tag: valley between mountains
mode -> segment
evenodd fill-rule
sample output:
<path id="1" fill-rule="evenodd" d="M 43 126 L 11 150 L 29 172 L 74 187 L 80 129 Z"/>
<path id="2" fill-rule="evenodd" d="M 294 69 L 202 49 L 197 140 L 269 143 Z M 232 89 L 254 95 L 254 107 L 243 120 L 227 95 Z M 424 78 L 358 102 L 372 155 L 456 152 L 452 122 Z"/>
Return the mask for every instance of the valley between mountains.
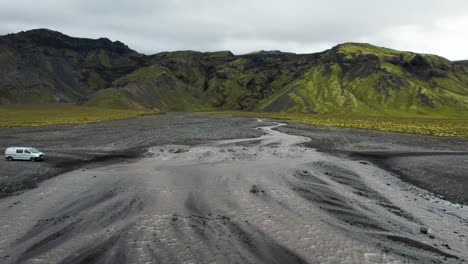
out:
<path id="1" fill-rule="evenodd" d="M 299 54 L 277 51 L 262 51 L 236 55 L 229 51 L 207 52 L 181 51 L 141 54 L 118 40 L 77 38 L 47 29 L 37 29 L 0 36 L 0 150 L 13 146 L 32 146 L 46 153 L 45 162 L 0 161 L 0 263 L 317 263 L 466 263 L 468 259 L 468 74 L 468 61 L 451 61 L 436 55 L 394 50 L 365 43 L 344 43 L 318 53 Z"/>

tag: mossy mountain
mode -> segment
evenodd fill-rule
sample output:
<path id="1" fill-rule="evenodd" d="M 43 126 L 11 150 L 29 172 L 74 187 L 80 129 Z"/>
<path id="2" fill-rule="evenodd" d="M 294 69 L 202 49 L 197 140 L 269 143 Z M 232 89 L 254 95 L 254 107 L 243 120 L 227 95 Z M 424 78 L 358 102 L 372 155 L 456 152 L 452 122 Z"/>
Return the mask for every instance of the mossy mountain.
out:
<path id="1" fill-rule="evenodd" d="M 452 62 L 439 56 L 398 51 L 359 43 L 346 43 L 320 53 L 306 54 L 261 51 L 243 55 L 235 55 L 228 51 L 202 53 L 193 51 L 164 52 L 149 56 L 138 53 L 120 42 L 115 42 L 102 38 L 97 40 L 74 38 L 50 30 L 41 29 L 0 36 L 0 103 L 36 103 L 67 102 L 121 109 L 201 110 L 238 110 L 358 115 L 374 115 L 448 117 L 468 117 L 468 65 L 466 61 Z"/>

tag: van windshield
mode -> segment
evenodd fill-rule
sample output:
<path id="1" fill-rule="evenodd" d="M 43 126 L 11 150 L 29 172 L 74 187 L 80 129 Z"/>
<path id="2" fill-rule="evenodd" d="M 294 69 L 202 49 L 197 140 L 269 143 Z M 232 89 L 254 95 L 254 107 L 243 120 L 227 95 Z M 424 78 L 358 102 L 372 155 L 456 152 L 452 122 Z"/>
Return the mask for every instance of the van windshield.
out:
<path id="1" fill-rule="evenodd" d="M 32 148 L 28 150 L 32 153 L 39 153 L 39 150 L 35 149 L 36 148 Z"/>

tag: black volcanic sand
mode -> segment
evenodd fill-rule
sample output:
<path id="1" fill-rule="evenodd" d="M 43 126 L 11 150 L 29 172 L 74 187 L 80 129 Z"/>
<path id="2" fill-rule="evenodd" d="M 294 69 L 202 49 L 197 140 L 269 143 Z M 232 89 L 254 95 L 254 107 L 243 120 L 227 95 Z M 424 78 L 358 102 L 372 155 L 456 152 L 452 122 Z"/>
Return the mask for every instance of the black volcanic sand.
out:
<path id="1" fill-rule="evenodd" d="M 140 157 L 148 147 L 167 144 L 197 144 L 209 140 L 260 136 L 261 134 L 258 130 L 252 129 L 258 125 L 255 119 L 239 118 L 211 117 L 181 113 L 172 113 L 117 121 L 83 124 L 58 125 L 37 127 L 26 127 L 0 128 L 0 152 L 3 156 L 5 148 L 12 146 L 30 146 L 38 148 L 46 154 L 46 160 L 42 162 L 17 161 L 13 162 L 0 162 L 0 198 L 24 189 L 35 188 L 39 182 L 71 170 L 79 168 L 85 168 L 107 162 L 117 162 Z"/>
<path id="2" fill-rule="evenodd" d="M 287 133 L 309 137 L 313 140 L 306 145 L 324 152 L 347 156 L 372 162 L 393 173 L 401 179 L 438 195 L 450 201 L 468 205 L 468 138 L 436 137 L 410 134 L 386 132 L 344 128 L 326 128 L 294 123 L 290 123 L 288 127 L 282 127 L 278 130 Z"/>
<path id="3" fill-rule="evenodd" d="M 165 115 L 94 124 L 28 128 L 0 128 L 2 145 L 27 145 L 39 148 L 48 154 L 46 162 L 0 162 L 3 197 L 0 201 L 0 263 L 302 263 L 464 263 L 467 259 L 468 207 L 446 201 L 467 198 L 453 181 L 465 184 L 462 172 L 467 167 L 464 161 L 467 139 L 429 137 L 348 129 L 327 129 L 297 124 L 288 125 L 254 119 L 172 113 Z M 441 193 L 454 189 L 454 195 L 441 198 L 410 183 Z M 440 181 L 435 189 L 432 181 Z"/>

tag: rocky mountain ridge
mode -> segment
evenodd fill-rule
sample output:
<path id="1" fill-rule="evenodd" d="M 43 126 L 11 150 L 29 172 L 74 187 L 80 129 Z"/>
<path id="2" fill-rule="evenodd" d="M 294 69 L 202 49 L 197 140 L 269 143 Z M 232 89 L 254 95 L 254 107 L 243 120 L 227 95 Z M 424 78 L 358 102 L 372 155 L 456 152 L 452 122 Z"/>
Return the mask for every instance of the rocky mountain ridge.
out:
<path id="1" fill-rule="evenodd" d="M 217 110 L 238 110 L 332 114 L 409 116 L 418 115 L 433 117 L 468 117 L 468 63 L 464 61 L 452 62 L 439 56 L 398 51 L 361 43 L 349 43 L 341 44 L 323 52 L 311 54 L 298 54 L 275 51 L 263 51 L 242 55 L 235 55 L 228 51 L 212 52 L 181 51 L 160 53 L 148 56 L 137 52 L 120 42 L 102 38 L 95 40 L 69 37 L 61 33 L 45 29 L 40 29 L 0 36 L 0 103 L 43 103 L 66 102 L 121 109 L 152 109 L 190 111 Z"/>

